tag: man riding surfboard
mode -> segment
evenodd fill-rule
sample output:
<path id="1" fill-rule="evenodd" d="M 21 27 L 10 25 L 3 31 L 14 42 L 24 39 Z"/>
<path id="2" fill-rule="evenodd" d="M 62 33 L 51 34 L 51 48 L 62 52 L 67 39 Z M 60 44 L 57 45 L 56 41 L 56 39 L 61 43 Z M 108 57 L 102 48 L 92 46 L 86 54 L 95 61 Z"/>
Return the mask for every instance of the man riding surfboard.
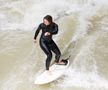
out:
<path id="1" fill-rule="evenodd" d="M 52 61 L 52 52 L 56 53 L 55 54 L 55 63 L 63 65 L 66 64 L 62 61 L 60 61 L 61 52 L 60 51 L 58 47 L 52 38 L 52 36 L 57 34 L 58 32 L 58 25 L 57 24 L 53 22 L 52 16 L 48 15 L 46 15 L 43 19 L 43 23 L 40 24 L 37 29 L 34 36 L 34 41 L 36 44 L 36 39 L 40 31 L 41 29 L 42 31 L 41 36 L 40 39 L 39 43 L 40 41 L 40 46 L 41 48 L 47 56 L 46 61 L 46 70 L 49 70 L 51 59 Z"/>

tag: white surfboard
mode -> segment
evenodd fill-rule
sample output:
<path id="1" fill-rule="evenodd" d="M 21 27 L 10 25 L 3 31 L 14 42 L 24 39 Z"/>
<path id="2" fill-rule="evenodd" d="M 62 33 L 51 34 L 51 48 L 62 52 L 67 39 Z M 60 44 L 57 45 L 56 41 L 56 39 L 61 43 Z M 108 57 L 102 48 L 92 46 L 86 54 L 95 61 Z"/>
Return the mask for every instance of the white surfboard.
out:
<path id="1" fill-rule="evenodd" d="M 69 65 L 69 60 L 66 61 L 68 61 L 67 65 L 58 65 L 54 64 L 50 67 L 49 71 L 50 69 L 49 73 L 48 71 L 44 71 L 40 76 L 36 77 L 35 82 L 35 84 L 40 85 L 49 83 L 57 79 L 62 76 L 65 72 Z"/>

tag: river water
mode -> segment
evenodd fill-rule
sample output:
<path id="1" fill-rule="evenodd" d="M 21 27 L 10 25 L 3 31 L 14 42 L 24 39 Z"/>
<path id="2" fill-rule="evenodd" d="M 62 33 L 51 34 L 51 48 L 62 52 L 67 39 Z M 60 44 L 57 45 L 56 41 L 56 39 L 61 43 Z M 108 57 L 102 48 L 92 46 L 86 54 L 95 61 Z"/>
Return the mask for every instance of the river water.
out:
<path id="1" fill-rule="evenodd" d="M 0 0 L 0 56 L 0 90 L 61 90 L 59 89 L 66 90 L 108 90 L 108 1 L 106 0 L 51 0 Z M 59 47 L 62 53 L 61 58 L 65 58 L 71 55 L 70 60 L 70 67 L 66 72 L 64 76 L 55 81 L 45 85 L 39 86 L 34 84 L 34 78 L 42 72 L 45 68 L 45 60 L 46 56 L 40 48 L 38 40 L 40 36 L 39 34 L 36 45 L 33 43 L 33 39 L 35 31 L 38 25 L 42 22 L 42 18 L 48 14 L 53 16 L 54 20 L 59 26 L 59 34 L 53 37 L 55 41 Z M 52 62 L 52 64 L 54 60 L 54 56 Z"/>

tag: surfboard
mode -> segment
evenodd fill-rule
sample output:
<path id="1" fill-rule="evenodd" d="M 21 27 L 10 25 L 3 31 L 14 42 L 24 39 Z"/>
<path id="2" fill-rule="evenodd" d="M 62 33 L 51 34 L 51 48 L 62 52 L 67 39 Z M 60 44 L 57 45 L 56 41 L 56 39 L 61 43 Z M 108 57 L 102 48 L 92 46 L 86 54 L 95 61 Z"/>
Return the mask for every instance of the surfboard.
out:
<path id="1" fill-rule="evenodd" d="M 69 60 L 67 60 L 67 64 L 65 65 L 61 65 L 53 64 L 49 69 L 49 71 L 45 71 L 37 77 L 35 79 L 34 83 L 38 85 L 48 84 L 49 83 L 55 80 L 56 80 L 62 76 L 65 72 L 69 65 Z"/>

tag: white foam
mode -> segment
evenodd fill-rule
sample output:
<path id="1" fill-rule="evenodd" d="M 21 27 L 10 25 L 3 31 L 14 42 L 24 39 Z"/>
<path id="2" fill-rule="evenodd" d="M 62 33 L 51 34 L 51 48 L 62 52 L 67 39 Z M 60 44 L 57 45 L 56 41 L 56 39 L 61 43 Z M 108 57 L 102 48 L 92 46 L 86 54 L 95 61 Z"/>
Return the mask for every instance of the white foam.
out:
<path id="1" fill-rule="evenodd" d="M 87 34 L 88 28 L 91 24 L 92 25 L 90 21 L 88 20 L 91 18 L 96 15 L 99 15 L 98 11 L 102 8 L 107 7 L 108 3 L 108 1 L 104 0 L 105 1 L 101 0 L 97 0 L 99 1 L 95 0 L 94 2 L 89 3 L 85 5 L 84 4 L 82 8 L 80 8 L 78 20 L 80 20 L 78 22 L 78 26 L 75 33 L 73 39 L 72 37 L 72 42 L 78 40 L 76 39 L 80 39 L 80 38 L 85 36 Z M 104 3 L 105 2 L 107 3 Z"/>
<path id="2" fill-rule="evenodd" d="M 76 70 L 71 68 L 72 69 L 69 69 L 66 73 L 67 77 L 65 78 L 63 83 L 58 84 L 58 85 L 63 87 L 67 87 L 74 86 L 72 87 L 76 86 L 75 87 L 90 88 L 91 89 L 96 88 L 96 90 L 100 88 L 103 88 L 103 89 L 104 90 L 104 88 L 106 89 L 108 89 L 108 81 L 104 78 L 99 76 L 98 74 L 91 72 L 88 73 L 79 71 Z"/>
<path id="3" fill-rule="evenodd" d="M 13 10 L 18 12 L 19 13 L 23 16 L 22 19 L 21 23 L 14 21 L 14 23 L 8 23 L 8 22 L 3 25 L 1 29 L 3 30 L 12 29 L 30 30 L 31 30 L 35 27 L 41 22 L 43 17 L 47 14 L 51 14 L 54 18 L 55 19 L 59 17 L 63 17 L 65 15 L 75 13 L 81 13 L 79 19 L 80 23 L 84 24 L 82 25 L 80 25 L 78 29 L 80 29 L 81 30 L 87 27 L 87 24 L 85 24 L 89 22 L 86 21 L 87 17 L 89 17 L 95 13 L 97 7 L 98 7 L 102 8 L 100 7 L 107 3 L 107 1 L 108 0 L 97 0 L 99 1 L 95 0 L 89 0 L 85 2 L 86 1 L 81 1 L 77 0 L 75 1 L 71 0 L 67 1 L 65 0 L 61 0 L 57 1 L 55 0 L 49 1 L 51 0 L 39 1 L 29 1 L 23 0 L 25 1 L 17 1 L 13 3 L 8 3 L 1 7 L 6 8 L 8 8 L 6 7 L 13 9 Z M 84 32 L 80 32 L 81 34 L 84 33 L 85 30 L 82 31 Z M 25 2 L 26 4 L 26 5 L 24 4 Z M 30 4 L 30 5 L 28 4 L 29 2 Z M 4 22 L 3 19 L 2 22 Z M 106 3 L 104 3 L 105 1 Z"/>

